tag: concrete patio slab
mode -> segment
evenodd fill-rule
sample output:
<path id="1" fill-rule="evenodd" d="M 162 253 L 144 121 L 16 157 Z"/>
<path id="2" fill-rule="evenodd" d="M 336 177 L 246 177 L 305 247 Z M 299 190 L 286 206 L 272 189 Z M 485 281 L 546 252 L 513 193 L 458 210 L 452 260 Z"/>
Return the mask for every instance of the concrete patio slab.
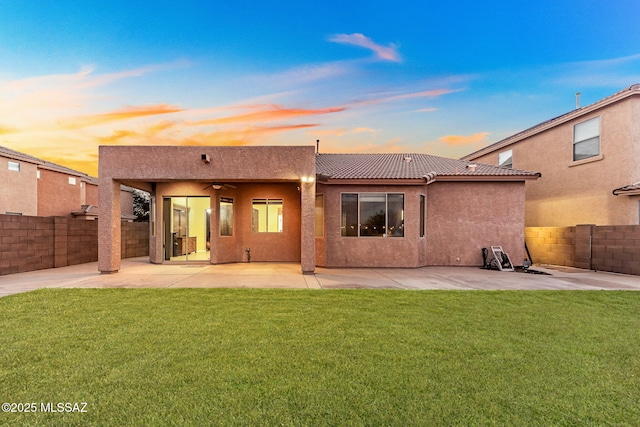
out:
<path id="1" fill-rule="evenodd" d="M 451 290 L 640 290 L 640 277 L 636 276 L 551 266 L 535 265 L 534 269 L 550 275 L 492 271 L 474 267 L 427 267 L 411 269 L 377 268 L 359 268 L 335 269 L 317 268 L 315 274 L 302 275 L 298 263 L 245 263 L 216 265 L 204 264 L 164 264 L 160 265 L 150 264 L 147 257 L 122 260 L 121 271 L 113 274 L 99 274 L 96 262 L 66 267 L 0 276 L 0 297 L 43 288 L 266 288 L 301 289 L 393 289 L 416 290 L 436 289 Z"/>

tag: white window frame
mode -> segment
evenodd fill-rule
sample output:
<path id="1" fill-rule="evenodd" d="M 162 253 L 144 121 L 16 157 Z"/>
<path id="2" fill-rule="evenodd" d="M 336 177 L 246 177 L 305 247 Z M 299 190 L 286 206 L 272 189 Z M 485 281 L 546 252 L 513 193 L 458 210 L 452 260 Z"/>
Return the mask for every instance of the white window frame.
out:
<path id="1" fill-rule="evenodd" d="M 76 185 L 77 183 L 77 179 L 74 177 L 69 176 L 68 179 L 68 183 L 71 185 Z"/>
<path id="2" fill-rule="evenodd" d="M 573 130 L 573 136 L 572 155 L 573 161 L 579 161 L 599 156 L 601 152 L 601 127 L 600 116 L 597 116 L 574 125 Z M 581 155 L 580 157 L 576 158 L 576 147 L 590 143 L 592 143 L 597 141 L 597 152 L 594 154 Z M 593 130 L 589 131 L 583 130 L 589 126 L 593 127 L 595 122 L 597 122 L 597 135 Z M 586 131 L 586 135 L 582 135 L 585 133 Z"/>
<path id="3" fill-rule="evenodd" d="M 284 199 L 280 198 L 254 198 L 252 200 L 252 232 L 257 234 L 272 233 L 284 233 Z M 255 204 L 266 206 L 265 214 L 266 230 L 260 232 L 259 225 L 259 218 L 257 225 L 253 216 L 254 212 L 258 212 L 258 219 L 260 214 L 260 213 L 253 208 Z M 269 218 L 269 206 L 281 206 L 281 215 L 277 215 L 276 226 L 276 230 L 269 229 L 269 225 L 274 223 Z"/>
<path id="4" fill-rule="evenodd" d="M 9 161 L 8 162 L 8 169 L 9 171 L 20 172 L 21 170 L 21 165 L 19 162 Z"/>
<path id="5" fill-rule="evenodd" d="M 513 151 L 514 150 L 511 149 L 500 152 L 498 155 L 498 166 L 503 167 L 509 168 L 513 168 Z M 508 164 L 507 160 L 509 160 Z"/>

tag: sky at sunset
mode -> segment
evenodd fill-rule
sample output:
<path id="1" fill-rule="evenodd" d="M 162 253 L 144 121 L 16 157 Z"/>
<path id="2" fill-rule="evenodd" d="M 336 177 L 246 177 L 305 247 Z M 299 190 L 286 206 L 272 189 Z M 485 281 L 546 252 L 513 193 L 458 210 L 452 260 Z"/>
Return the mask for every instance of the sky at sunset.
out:
<path id="1" fill-rule="evenodd" d="M 636 0 L 472 1 L 332 1 L 312 2 L 281 0 L 276 2 L 228 1 L 0 0 L 0 145 L 97 176 L 98 145 L 314 145 L 319 138 L 321 152 L 418 152 L 456 158 L 575 108 L 575 92 L 581 92 L 581 105 L 590 104 L 640 81 L 640 2 Z"/>

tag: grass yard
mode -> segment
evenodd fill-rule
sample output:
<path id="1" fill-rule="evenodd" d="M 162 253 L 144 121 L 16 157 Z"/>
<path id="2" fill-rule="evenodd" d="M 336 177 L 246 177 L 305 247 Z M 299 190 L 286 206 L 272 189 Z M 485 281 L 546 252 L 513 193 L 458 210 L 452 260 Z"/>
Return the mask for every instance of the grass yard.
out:
<path id="1" fill-rule="evenodd" d="M 37 413 L 0 412 L 0 425 L 122 426 L 127 425 L 455 425 L 564 426 L 640 425 L 640 293 L 597 291 L 457 291 L 146 289 L 100 289 L 54 290 L 48 289 L 0 298 L 0 403 L 36 404 Z M 86 402 L 85 413 L 41 412 L 66 403 Z"/>

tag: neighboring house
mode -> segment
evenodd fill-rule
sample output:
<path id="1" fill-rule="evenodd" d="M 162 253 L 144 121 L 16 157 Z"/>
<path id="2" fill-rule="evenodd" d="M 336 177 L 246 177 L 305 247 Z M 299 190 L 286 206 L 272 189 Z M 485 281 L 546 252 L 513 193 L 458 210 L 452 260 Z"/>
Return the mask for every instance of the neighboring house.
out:
<path id="1" fill-rule="evenodd" d="M 83 180 L 86 174 L 49 162 L 45 162 L 37 167 L 39 172 L 37 189 L 38 207 L 38 216 L 69 216 L 73 211 L 78 209 L 83 204 L 82 195 L 84 191 L 85 182 Z"/>
<path id="2" fill-rule="evenodd" d="M 468 155 L 464 156 L 463 160 L 478 162 L 541 172 L 541 179 L 526 184 L 526 207 L 525 222 L 527 226 L 571 226 L 579 224 L 614 225 L 632 225 L 640 223 L 640 84 L 635 84 L 630 87 L 588 106 L 583 107 L 537 125 Z"/>
<path id="3" fill-rule="evenodd" d="M 420 154 L 316 154 L 314 147 L 244 147 L 102 146 L 99 153 L 100 185 L 100 206 L 108 206 L 99 223 L 99 270 L 104 273 L 117 272 L 120 267 L 120 184 L 151 192 L 150 263 L 178 261 L 220 263 L 258 261 L 299 262 L 303 272 L 313 272 L 316 267 L 417 267 L 431 265 L 483 265 L 481 248 L 500 244 L 518 266 L 524 258 L 524 182 L 540 177 L 536 173 Z"/>
<path id="4" fill-rule="evenodd" d="M 90 219 L 96 219 L 98 214 L 98 179 L 81 172 L 27 155 L 11 149 L 0 146 L 0 180 L 3 184 L 0 188 L 0 214 L 7 214 L 37 216 L 60 216 L 64 217 L 81 216 Z M 121 190 L 123 192 L 122 219 L 133 220 L 133 188 L 123 186 Z"/>
<path id="5" fill-rule="evenodd" d="M 11 214 L 36 216 L 38 212 L 38 184 L 37 180 L 38 172 L 38 166 L 44 164 L 43 160 L 0 146 L 0 195 L 0 214 Z"/>

